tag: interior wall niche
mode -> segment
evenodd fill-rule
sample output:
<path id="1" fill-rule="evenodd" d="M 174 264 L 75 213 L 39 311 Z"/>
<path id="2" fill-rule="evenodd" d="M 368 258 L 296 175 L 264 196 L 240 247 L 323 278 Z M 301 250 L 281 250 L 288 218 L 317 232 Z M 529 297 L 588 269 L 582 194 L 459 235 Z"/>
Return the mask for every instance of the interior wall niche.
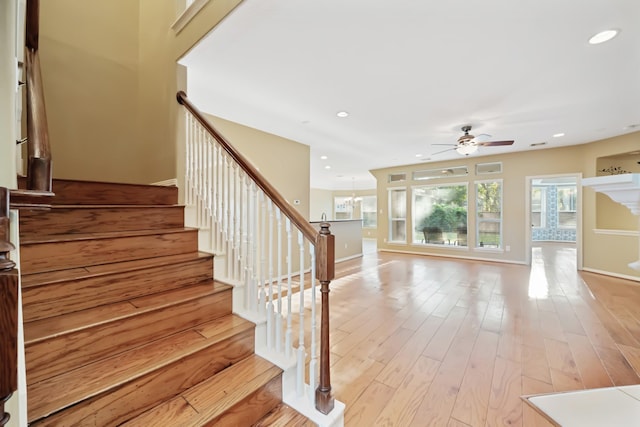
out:
<path id="1" fill-rule="evenodd" d="M 596 193 L 596 227 L 599 229 L 604 229 L 636 231 L 638 227 L 637 218 L 624 206 L 611 200 L 608 196 L 602 193 Z M 596 163 L 597 176 L 604 176 L 628 173 L 640 173 L 640 150 L 597 158 Z"/>

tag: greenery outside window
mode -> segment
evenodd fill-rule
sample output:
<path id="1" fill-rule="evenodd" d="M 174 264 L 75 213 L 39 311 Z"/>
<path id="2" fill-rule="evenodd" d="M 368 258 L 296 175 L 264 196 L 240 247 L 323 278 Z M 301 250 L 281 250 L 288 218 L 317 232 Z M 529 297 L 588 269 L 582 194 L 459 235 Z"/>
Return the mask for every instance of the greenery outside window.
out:
<path id="1" fill-rule="evenodd" d="M 467 214 L 468 186 L 464 184 L 450 184 L 413 187 L 413 243 L 433 244 L 457 246 L 467 246 Z"/>
<path id="2" fill-rule="evenodd" d="M 377 196 L 362 196 L 362 205 L 361 212 L 362 210 L 363 228 L 377 228 Z"/>
<path id="3" fill-rule="evenodd" d="M 502 248 L 502 238 L 501 234 L 502 228 L 502 180 L 496 180 L 494 181 L 480 181 L 476 182 L 476 247 L 485 248 Z"/>
<path id="4" fill-rule="evenodd" d="M 576 206 L 577 202 L 577 190 L 576 186 L 573 185 L 569 186 L 557 186 L 557 200 L 558 222 L 559 228 L 576 228 L 577 220 Z"/>
<path id="5" fill-rule="evenodd" d="M 389 242 L 400 243 L 406 243 L 406 188 L 389 189 L 389 238 L 388 236 Z"/>

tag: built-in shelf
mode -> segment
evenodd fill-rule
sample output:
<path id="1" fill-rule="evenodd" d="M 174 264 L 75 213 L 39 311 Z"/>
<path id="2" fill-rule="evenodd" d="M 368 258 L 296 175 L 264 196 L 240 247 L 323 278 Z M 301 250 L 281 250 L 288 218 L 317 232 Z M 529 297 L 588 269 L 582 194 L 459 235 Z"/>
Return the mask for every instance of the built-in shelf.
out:
<path id="1" fill-rule="evenodd" d="M 640 217 L 640 173 L 624 174 L 594 177 L 590 178 L 584 178 L 581 185 L 590 187 L 597 191 L 605 194 L 614 201 L 623 205 L 630 209 L 633 214 Z M 640 260 L 628 264 L 630 268 L 640 271 Z"/>
<path id="2" fill-rule="evenodd" d="M 631 210 L 634 215 L 640 215 L 640 173 L 626 174 L 603 176 L 582 179 L 582 185 L 593 188 L 595 191 L 604 193 L 616 202 L 622 204 Z"/>

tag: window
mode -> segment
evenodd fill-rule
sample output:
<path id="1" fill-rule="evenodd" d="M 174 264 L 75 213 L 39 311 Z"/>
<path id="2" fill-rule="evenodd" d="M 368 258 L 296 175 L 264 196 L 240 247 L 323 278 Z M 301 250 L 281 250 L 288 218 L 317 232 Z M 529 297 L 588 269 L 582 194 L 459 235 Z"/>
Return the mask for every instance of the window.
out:
<path id="1" fill-rule="evenodd" d="M 390 215 L 389 228 L 389 242 L 406 243 L 406 189 L 402 188 L 403 189 L 389 189 L 389 211 Z"/>
<path id="2" fill-rule="evenodd" d="M 476 204 L 477 208 L 476 213 L 476 247 L 489 248 L 501 248 L 502 244 L 501 233 L 502 203 L 502 180 L 484 181 L 476 182 Z"/>
<path id="3" fill-rule="evenodd" d="M 377 196 L 362 196 L 362 210 L 363 228 L 377 228 Z"/>
<path id="4" fill-rule="evenodd" d="M 544 228 L 546 225 L 546 187 L 533 186 L 531 190 L 531 222 L 533 227 L 540 228 Z"/>
<path id="5" fill-rule="evenodd" d="M 491 163 L 480 163 L 476 164 L 476 174 L 478 175 L 491 174 L 495 174 L 502 173 L 502 162 L 493 162 Z"/>
<path id="6" fill-rule="evenodd" d="M 576 216 L 577 190 L 576 186 L 557 186 L 557 200 L 558 222 L 558 228 L 575 228 L 577 221 Z"/>
<path id="7" fill-rule="evenodd" d="M 400 173 L 393 173 L 388 175 L 388 182 L 392 183 L 393 182 L 401 182 L 406 180 L 406 173 L 402 172 Z"/>
<path id="8" fill-rule="evenodd" d="M 444 185 L 437 185 L 414 187 L 413 192 L 413 243 L 467 246 L 467 184 L 446 184 Z"/>
<path id="9" fill-rule="evenodd" d="M 343 196 L 341 197 L 334 197 L 334 219 L 339 220 L 352 219 L 353 211 L 353 197 Z"/>
<path id="10" fill-rule="evenodd" d="M 443 168 L 422 170 L 413 172 L 412 179 L 418 181 L 422 180 L 437 179 L 464 176 L 468 175 L 468 171 L 466 166 L 462 166 L 458 167 L 454 167 L 443 169 Z"/>

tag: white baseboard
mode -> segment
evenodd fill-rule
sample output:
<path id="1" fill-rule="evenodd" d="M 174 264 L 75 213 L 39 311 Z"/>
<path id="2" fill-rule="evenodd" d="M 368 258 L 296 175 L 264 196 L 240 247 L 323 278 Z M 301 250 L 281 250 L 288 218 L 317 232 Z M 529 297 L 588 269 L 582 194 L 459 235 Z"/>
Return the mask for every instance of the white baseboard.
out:
<path id="1" fill-rule="evenodd" d="M 602 270 L 583 267 L 583 271 L 609 276 L 637 282 L 639 282 L 638 285 L 640 285 L 640 277 L 638 276 L 634 276 L 616 273 Z"/>
<path id="2" fill-rule="evenodd" d="M 177 178 L 173 178 L 167 180 L 151 183 L 151 185 L 166 186 L 173 186 L 177 187 L 178 186 L 178 182 Z"/>

